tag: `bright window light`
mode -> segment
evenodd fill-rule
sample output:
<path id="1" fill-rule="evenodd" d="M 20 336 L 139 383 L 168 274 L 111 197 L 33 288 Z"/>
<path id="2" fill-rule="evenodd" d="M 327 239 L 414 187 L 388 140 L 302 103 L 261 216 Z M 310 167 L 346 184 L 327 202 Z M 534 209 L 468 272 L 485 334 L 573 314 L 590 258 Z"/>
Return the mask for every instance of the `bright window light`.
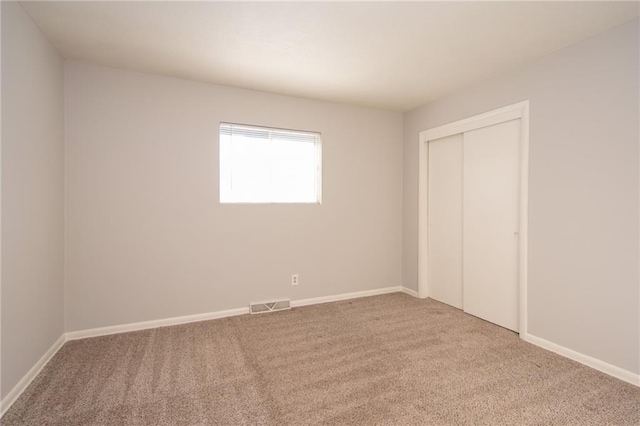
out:
<path id="1" fill-rule="evenodd" d="M 287 130 L 226 123 L 220 123 L 220 203 L 321 203 L 321 140 L 320 133 Z"/>

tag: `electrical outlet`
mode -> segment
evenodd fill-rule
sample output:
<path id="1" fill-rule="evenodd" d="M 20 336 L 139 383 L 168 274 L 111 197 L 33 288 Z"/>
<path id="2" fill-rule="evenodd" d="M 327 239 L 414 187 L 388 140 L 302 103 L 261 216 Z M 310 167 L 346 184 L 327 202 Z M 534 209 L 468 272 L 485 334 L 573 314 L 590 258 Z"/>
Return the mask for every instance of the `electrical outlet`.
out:
<path id="1" fill-rule="evenodd" d="M 292 274 L 291 277 L 291 285 L 295 286 L 299 284 L 299 278 L 298 274 Z"/>

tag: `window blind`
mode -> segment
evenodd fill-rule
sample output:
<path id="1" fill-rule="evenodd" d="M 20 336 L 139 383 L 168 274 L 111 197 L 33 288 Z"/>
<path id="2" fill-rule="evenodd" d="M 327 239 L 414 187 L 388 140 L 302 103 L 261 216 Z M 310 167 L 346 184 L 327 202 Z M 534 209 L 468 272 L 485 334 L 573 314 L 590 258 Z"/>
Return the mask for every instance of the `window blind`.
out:
<path id="1" fill-rule="evenodd" d="M 220 202 L 225 203 L 321 203 L 321 138 L 320 133 L 228 123 L 220 123 Z"/>

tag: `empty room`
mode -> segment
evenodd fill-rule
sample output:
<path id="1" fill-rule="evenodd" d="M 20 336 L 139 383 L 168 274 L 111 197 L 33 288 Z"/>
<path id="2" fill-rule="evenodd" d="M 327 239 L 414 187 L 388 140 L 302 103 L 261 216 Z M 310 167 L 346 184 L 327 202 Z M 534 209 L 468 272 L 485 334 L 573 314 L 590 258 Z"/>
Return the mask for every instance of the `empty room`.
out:
<path id="1" fill-rule="evenodd" d="M 1 1 L 0 425 L 640 425 L 640 2 L 500 1 L 383 2 Z"/>

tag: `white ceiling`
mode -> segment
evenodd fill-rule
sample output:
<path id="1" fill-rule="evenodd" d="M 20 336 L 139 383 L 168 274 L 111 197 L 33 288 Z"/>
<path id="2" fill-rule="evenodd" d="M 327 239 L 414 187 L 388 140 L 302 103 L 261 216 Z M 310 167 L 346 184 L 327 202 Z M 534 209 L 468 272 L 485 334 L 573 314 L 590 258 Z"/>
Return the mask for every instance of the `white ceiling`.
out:
<path id="1" fill-rule="evenodd" d="M 309 98 L 405 111 L 495 74 L 517 67 L 541 56 L 637 17 L 639 8 L 637 2 L 448 2 L 300 3 L 140 2 L 24 2 L 23 7 L 66 58 L 120 68 Z"/>

